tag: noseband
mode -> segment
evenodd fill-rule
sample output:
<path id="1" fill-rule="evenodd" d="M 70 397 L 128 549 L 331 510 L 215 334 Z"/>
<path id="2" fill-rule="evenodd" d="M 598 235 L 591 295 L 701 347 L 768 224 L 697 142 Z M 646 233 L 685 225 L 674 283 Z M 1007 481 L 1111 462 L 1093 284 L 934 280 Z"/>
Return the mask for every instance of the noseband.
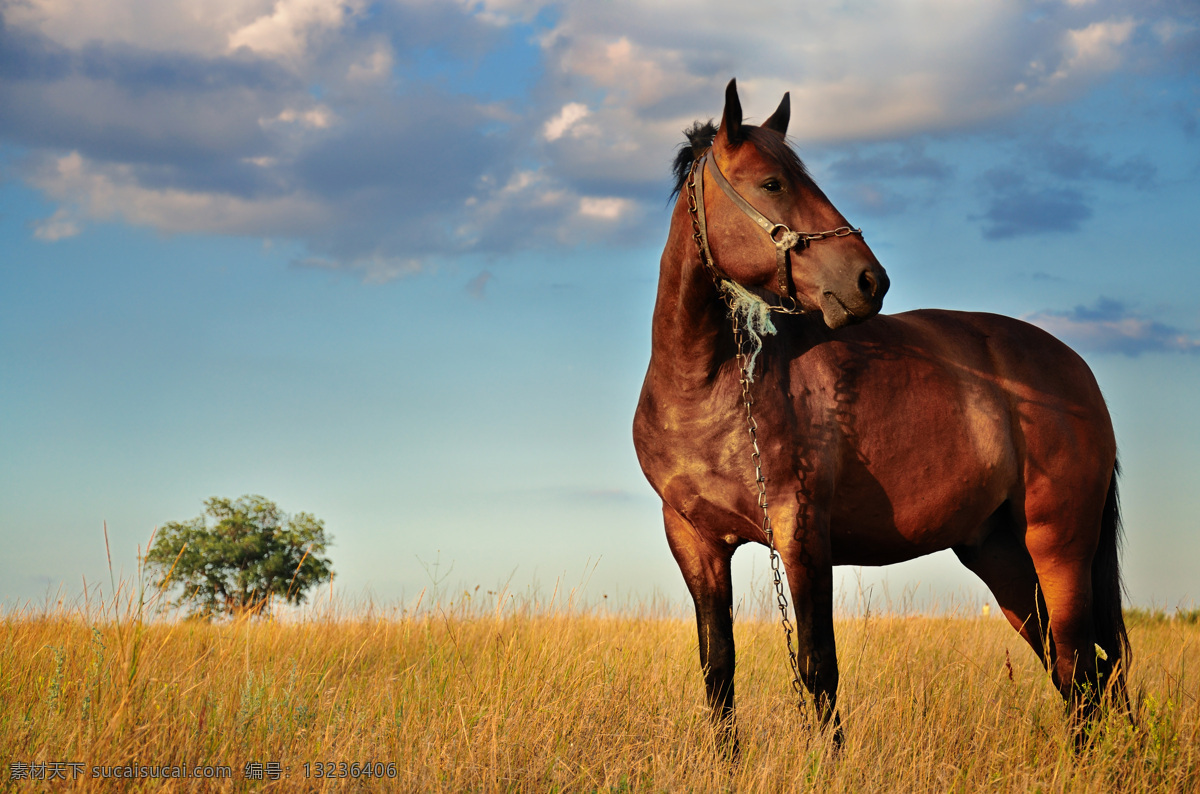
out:
<path id="1" fill-rule="evenodd" d="M 772 240 L 776 250 L 776 267 L 777 285 L 781 298 L 791 305 L 772 306 L 770 310 L 785 313 L 801 313 L 797 303 L 788 265 L 788 254 L 794 248 L 804 248 L 811 242 L 828 238 L 848 236 L 854 234 L 862 235 L 861 229 L 844 226 L 832 230 L 814 233 L 794 232 L 787 225 L 773 222 L 754 207 L 734 189 L 721 170 L 709 148 L 692 166 L 687 183 L 689 207 L 696 242 L 702 263 L 717 283 L 723 280 L 734 281 L 718 268 L 709 246 L 704 201 L 704 170 L 710 158 L 717 184 L 739 209 L 764 230 Z"/>

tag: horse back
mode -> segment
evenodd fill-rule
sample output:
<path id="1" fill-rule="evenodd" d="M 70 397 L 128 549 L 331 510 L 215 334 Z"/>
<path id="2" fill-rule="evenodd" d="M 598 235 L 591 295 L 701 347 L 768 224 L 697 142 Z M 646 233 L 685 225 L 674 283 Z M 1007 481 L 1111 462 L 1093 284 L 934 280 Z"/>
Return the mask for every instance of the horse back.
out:
<path id="1" fill-rule="evenodd" d="M 838 563 L 881 564 L 975 541 L 989 530 L 986 522 L 1007 502 L 1024 521 L 1038 510 L 1053 511 L 1053 502 L 1038 503 L 1038 494 L 1074 489 L 1088 494 L 1106 488 L 1115 458 L 1115 444 L 1106 407 L 1091 371 L 1075 352 L 1043 330 L 1019 320 L 993 314 L 924 310 L 885 316 L 832 333 L 827 344 L 816 345 L 793 361 L 792 378 L 819 385 L 799 410 L 825 419 L 834 431 L 824 451 L 802 442 L 799 457 L 824 457 L 823 467 L 834 472 L 831 532 Z"/>

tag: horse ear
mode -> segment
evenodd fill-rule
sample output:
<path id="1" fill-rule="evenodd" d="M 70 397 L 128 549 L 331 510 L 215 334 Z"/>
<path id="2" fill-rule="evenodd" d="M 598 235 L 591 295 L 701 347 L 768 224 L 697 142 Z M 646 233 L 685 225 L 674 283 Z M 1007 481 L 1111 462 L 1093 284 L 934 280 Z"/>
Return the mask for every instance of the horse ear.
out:
<path id="1" fill-rule="evenodd" d="M 725 106 L 720 126 L 720 130 L 725 136 L 729 144 L 734 145 L 740 142 L 742 135 L 742 110 L 736 87 L 736 79 L 731 79 L 726 90 Z"/>
<path id="2" fill-rule="evenodd" d="M 764 122 L 762 126 L 776 131 L 785 136 L 790 119 L 790 92 L 784 94 L 780 104 L 773 114 Z"/>

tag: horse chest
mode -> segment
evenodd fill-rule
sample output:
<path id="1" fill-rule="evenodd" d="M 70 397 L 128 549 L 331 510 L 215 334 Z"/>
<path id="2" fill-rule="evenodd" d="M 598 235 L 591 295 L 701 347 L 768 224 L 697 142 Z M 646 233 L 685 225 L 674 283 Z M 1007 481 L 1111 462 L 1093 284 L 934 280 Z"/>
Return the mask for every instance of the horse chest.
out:
<path id="1" fill-rule="evenodd" d="M 707 399 L 690 402 L 675 395 L 644 394 L 635 422 L 635 447 L 646 477 L 665 503 L 687 518 L 697 529 L 725 534 L 734 531 L 740 540 L 761 540 L 761 514 L 757 504 L 755 460 L 740 390 L 726 389 Z M 792 433 L 782 431 L 795 423 L 783 406 L 783 393 L 761 390 L 754 404 L 764 474 L 776 489 L 795 491 Z"/>
<path id="2" fill-rule="evenodd" d="M 700 409 L 683 408 L 665 401 L 651 399 L 652 405 L 639 413 L 635 423 L 635 447 L 644 472 L 656 489 L 681 476 L 703 477 L 705 473 L 730 472 L 735 458 L 746 449 L 744 457 L 748 460 L 748 443 L 744 418 L 735 410 L 713 412 Z"/>

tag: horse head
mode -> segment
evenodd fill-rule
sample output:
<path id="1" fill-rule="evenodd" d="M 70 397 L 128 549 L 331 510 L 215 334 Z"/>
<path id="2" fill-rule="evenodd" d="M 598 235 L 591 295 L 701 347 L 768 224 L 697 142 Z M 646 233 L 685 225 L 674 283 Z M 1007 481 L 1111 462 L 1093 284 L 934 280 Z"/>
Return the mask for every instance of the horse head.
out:
<path id="1" fill-rule="evenodd" d="M 744 286 L 763 289 L 795 302 L 803 311 L 819 311 L 828 327 L 835 328 L 870 318 L 880 311 L 889 282 L 885 271 L 863 239 L 823 193 L 784 138 L 790 118 L 790 95 L 785 94 L 777 110 L 760 126 L 744 124 L 735 80 L 729 82 L 722 119 L 706 158 L 698 151 L 691 179 L 700 184 L 702 227 L 715 272 Z"/>

